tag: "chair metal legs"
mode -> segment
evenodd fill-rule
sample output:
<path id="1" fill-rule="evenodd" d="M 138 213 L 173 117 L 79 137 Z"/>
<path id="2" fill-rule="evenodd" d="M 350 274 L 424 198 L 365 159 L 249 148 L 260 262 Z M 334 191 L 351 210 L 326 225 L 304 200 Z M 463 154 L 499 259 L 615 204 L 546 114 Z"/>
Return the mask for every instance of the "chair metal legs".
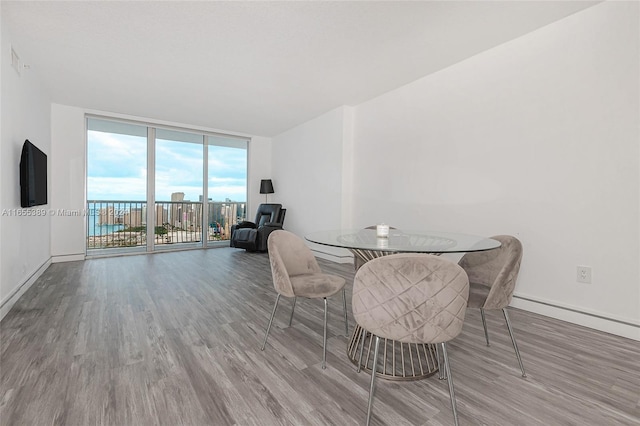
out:
<path id="1" fill-rule="evenodd" d="M 364 342 L 366 338 L 366 330 L 363 328 L 361 328 L 362 332 L 361 334 L 362 334 L 360 346 L 359 360 L 358 362 L 357 373 L 360 373 L 362 365 L 363 354 L 364 350 Z"/>
<path id="2" fill-rule="evenodd" d="M 294 297 L 293 299 L 293 303 L 290 318 L 289 323 L 289 327 L 291 327 L 292 326 L 292 322 L 295 308 L 297 299 L 297 297 Z"/>
<path id="3" fill-rule="evenodd" d="M 450 397 L 454 420 L 454 425 L 458 426 L 458 420 L 456 403 L 454 390 L 453 381 L 451 374 L 449 361 L 447 352 L 446 347 L 446 341 L 439 344 L 442 352 L 447 380 L 449 388 Z"/>
<path id="4" fill-rule="evenodd" d="M 513 333 L 513 332 L 508 314 L 506 308 L 503 308 L 502 310 L 512 342 L 516 355 L 518 362 L 522 372 L 522 377 L 527 377 L 525 371 L 517 345 L 515 337 Z"/>
<path id="5" fill-rule="evenodd" d="M 324 319 L 323 342 L 323 352 L 322 369 L 326 369 L 326 357 L 327 335 L 327 326 L 328 306 L 327 297 L 323 298 L 324 304 Z M 343 304 L 345 320 L 345 331 L 348 336 L 348 322 L 347 317 L 346 298 L 345 291 L 343 288 Z"/>
<path id="6" fill-rule="evenodd" d="M 326 369 L 326 356 L 327 334 L 327 299 L 323 297 L 324 303 L 324 321 L 323 342 L 323 352 L 322 369 Z"/>
<path id="7" fill-rule="evenodd" d="M 323 298 L 324 304 L 323 338 L 323 348 L 322 369 L 326 369 L 326 358 L 327 336 L 327 328 L 328 306 L 327 297 Z M 274 306 L 267 328 L 261 350 L 264 350 L 277 308 L 281 294 L 278 293 Z M 345 330 L 348 335 L 348 329 L 346 301 L 346 296 L 343 288 L 343 303 L 345 319 Z M 292 309 L 289 321 L 289 325 L 291 327 L 297 298 L 294 297 Z"/>
<path id="8" fill-rule="evenodd" d="M 483 308 L 480 308 L 482 322 L 484 330 L 486 342 L 487 347 L 488 346 L 490 346 L 488 332 L 486 322 L 485 313 Z"/>
<path id="9" fill-rule="evenodd" d="M 282 295 L 278 294 L 275 303 L 270 319 L 265 335 L 265 336 L 261 350 L 263 351 L 265 348 L 269 332 L 275 315 L 279 300 L 281 296 Z"/>
<path id="10" fill-rule="evenodd" d="M 508 330 L 516 355 L 522 373 L 522 377 L 527 377 L 519 351 L 506 308 L 503 308 L 502 310 L 506 323 Z M 481 308 L 480 310 L 487 346 L 490 346 L 489 339 L 486 322 L 484 309 Z"/>
<path id="11" fill-rule="evenodd" d="M 346 293 L 344 287 L 342 291 L 343 299 L 344 318 L 345 320 L 345 336 L 348 337 L 349 337 L 348 326 L 347 307 L 346 300 Z"/>
<path id="12" fill-rule="evenodd" d="M 444 369 L 444 374 L 447 380 L 449 389 L 452 410 L 455 425 L 459 426 L 456 401 L 453 382 L 447 350 L 446 342 L 436 344 L 438 352 L 438 359 L 441 370 Z M 375 383 L 377 370 L 380 338 L 377 336 L 372 335 L 372 338 L 375 337 L 374 356 L 371 372 L 371 378 L 367 414 L 366 426 L 370 425 L 372 408 L 375 390 Z M 363 336 L 361 346 L 361 357 L 364 344 L 364 336 L 366 336 L 366 330 L 362 329 Z M 444 362 L 440 363 L 440 354 Z M 360 357 L 359 366 L 363 363 Z"/>
<path id="13" fill-rule="evenodd" d="M 377 336 L 375 336 L 375 346 L 373 364 L 371 373 L 371 377 L 369 397 L 367 414 L 366 425 L 369 426 L 371 418 L 371 414 L 374 395 L 375 387 L 375 382 L 377 367 L 378 356 L 379 350 L 379 344 L 380 338 Z"/>
<path id="14" fill-rule="evenodd" d="M 447 378 L 443 362 L 441 362 L 441 353 L 440 346 L 441 345 L 437 344 L 435 345 L 436 351 L 436 355 L 438 366 L 439 380 L 444 380 Z"/>

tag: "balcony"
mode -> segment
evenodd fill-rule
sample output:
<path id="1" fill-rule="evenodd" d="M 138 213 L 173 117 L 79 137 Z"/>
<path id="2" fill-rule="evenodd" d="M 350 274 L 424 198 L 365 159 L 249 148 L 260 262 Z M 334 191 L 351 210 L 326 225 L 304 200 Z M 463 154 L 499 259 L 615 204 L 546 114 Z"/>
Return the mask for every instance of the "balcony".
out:
<path id="1" fill-rule="evenodd" d="M 180 246 L 204 247 L 228 244 L 231 226 L 246 219 L 246 202 L 207 202 L 207 216 L 203 218 L 203 202 L 185 201 L 173 202 L 156 202 L 154 208 L 154 225 L 153 246 L 159 249 Z M 87 224 L 87 252 L 94 250 L 134 248 L 147 248 L 147 203 L 140 201 L 123 201 L 89 200 L 87 204 L 88 219 Z M 203 242 L 203 227 L 206 238 Z"/>

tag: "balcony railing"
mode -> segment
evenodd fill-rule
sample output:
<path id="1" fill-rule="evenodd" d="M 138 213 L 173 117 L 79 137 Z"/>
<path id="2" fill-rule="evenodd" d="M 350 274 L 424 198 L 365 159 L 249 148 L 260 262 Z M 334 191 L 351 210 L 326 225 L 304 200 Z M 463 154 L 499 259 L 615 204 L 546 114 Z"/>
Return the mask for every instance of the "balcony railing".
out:
<path id="1" fill-rule="evenodd" d="M 87 204 L 88 217 L 87 224 L 87 250 L 100 249 L 134 247 L 147 247 L 147 203 L 139 201 L 121 201 L 89 200 Z M 196 244 L 203 245 L 203 202 L 173 201 L 171 202 L 155 202 L 153 245 L 187 244 Z M 205 229 L 206 243 L 229 240 L 231 226 L 246 218 L 246 203 L 236 202 L 207 202 L 208 211 Z"/>

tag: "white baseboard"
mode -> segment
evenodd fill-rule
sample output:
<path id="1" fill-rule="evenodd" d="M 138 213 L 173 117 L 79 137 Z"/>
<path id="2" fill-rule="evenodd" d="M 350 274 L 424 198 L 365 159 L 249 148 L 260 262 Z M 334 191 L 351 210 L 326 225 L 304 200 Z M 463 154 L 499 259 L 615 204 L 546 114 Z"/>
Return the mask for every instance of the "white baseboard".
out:
<path id="1" fill-rule="evenodd" d="M 526 295 L 515 293 L 510 306 L 531 312 L 590 328 L 605 332 L 634 340 L 640 341 L 640 321 L 614 317 L 605 313 L 591 312 L 579 307 L 564 305 L 554 301 L 550 301 Z"/>
<path id="2" fill-rule="evenodd" d="M 20 284 L 4 299 L 0 303 L 0 320 L 2 320 L 18 300 L 32 285 L 52 263 L 52 259 L 50 257 L 25 280 Z"/>
<path id="3" fill-rule="evenodd" d="M 69 254 L 65 255 L 56 255 L 52 256 L 52 263 L 59 263 L 75 261 L 81 261 L 86 259 L 86 258 L 85 254 Z"/>

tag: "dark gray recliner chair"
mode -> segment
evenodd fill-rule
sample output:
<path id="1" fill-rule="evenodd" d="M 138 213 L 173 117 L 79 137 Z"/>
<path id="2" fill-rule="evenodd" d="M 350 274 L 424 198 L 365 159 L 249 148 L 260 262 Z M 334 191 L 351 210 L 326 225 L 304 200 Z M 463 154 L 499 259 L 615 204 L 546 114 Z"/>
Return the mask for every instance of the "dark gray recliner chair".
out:
<path id="1" fill-rule="evenodd" d="M 267 241 L 269 234 L 275 230 L 282 229 L 286 210 L 282 208 L 282 204 L 260 204 L 258 208 L 254 222 L 246 221 L 241 222 L 231 227 L 231 232 L 230 247 L 241 248 L 251 252 L 260 251 L 262 252 L 267 251 Z"/>

